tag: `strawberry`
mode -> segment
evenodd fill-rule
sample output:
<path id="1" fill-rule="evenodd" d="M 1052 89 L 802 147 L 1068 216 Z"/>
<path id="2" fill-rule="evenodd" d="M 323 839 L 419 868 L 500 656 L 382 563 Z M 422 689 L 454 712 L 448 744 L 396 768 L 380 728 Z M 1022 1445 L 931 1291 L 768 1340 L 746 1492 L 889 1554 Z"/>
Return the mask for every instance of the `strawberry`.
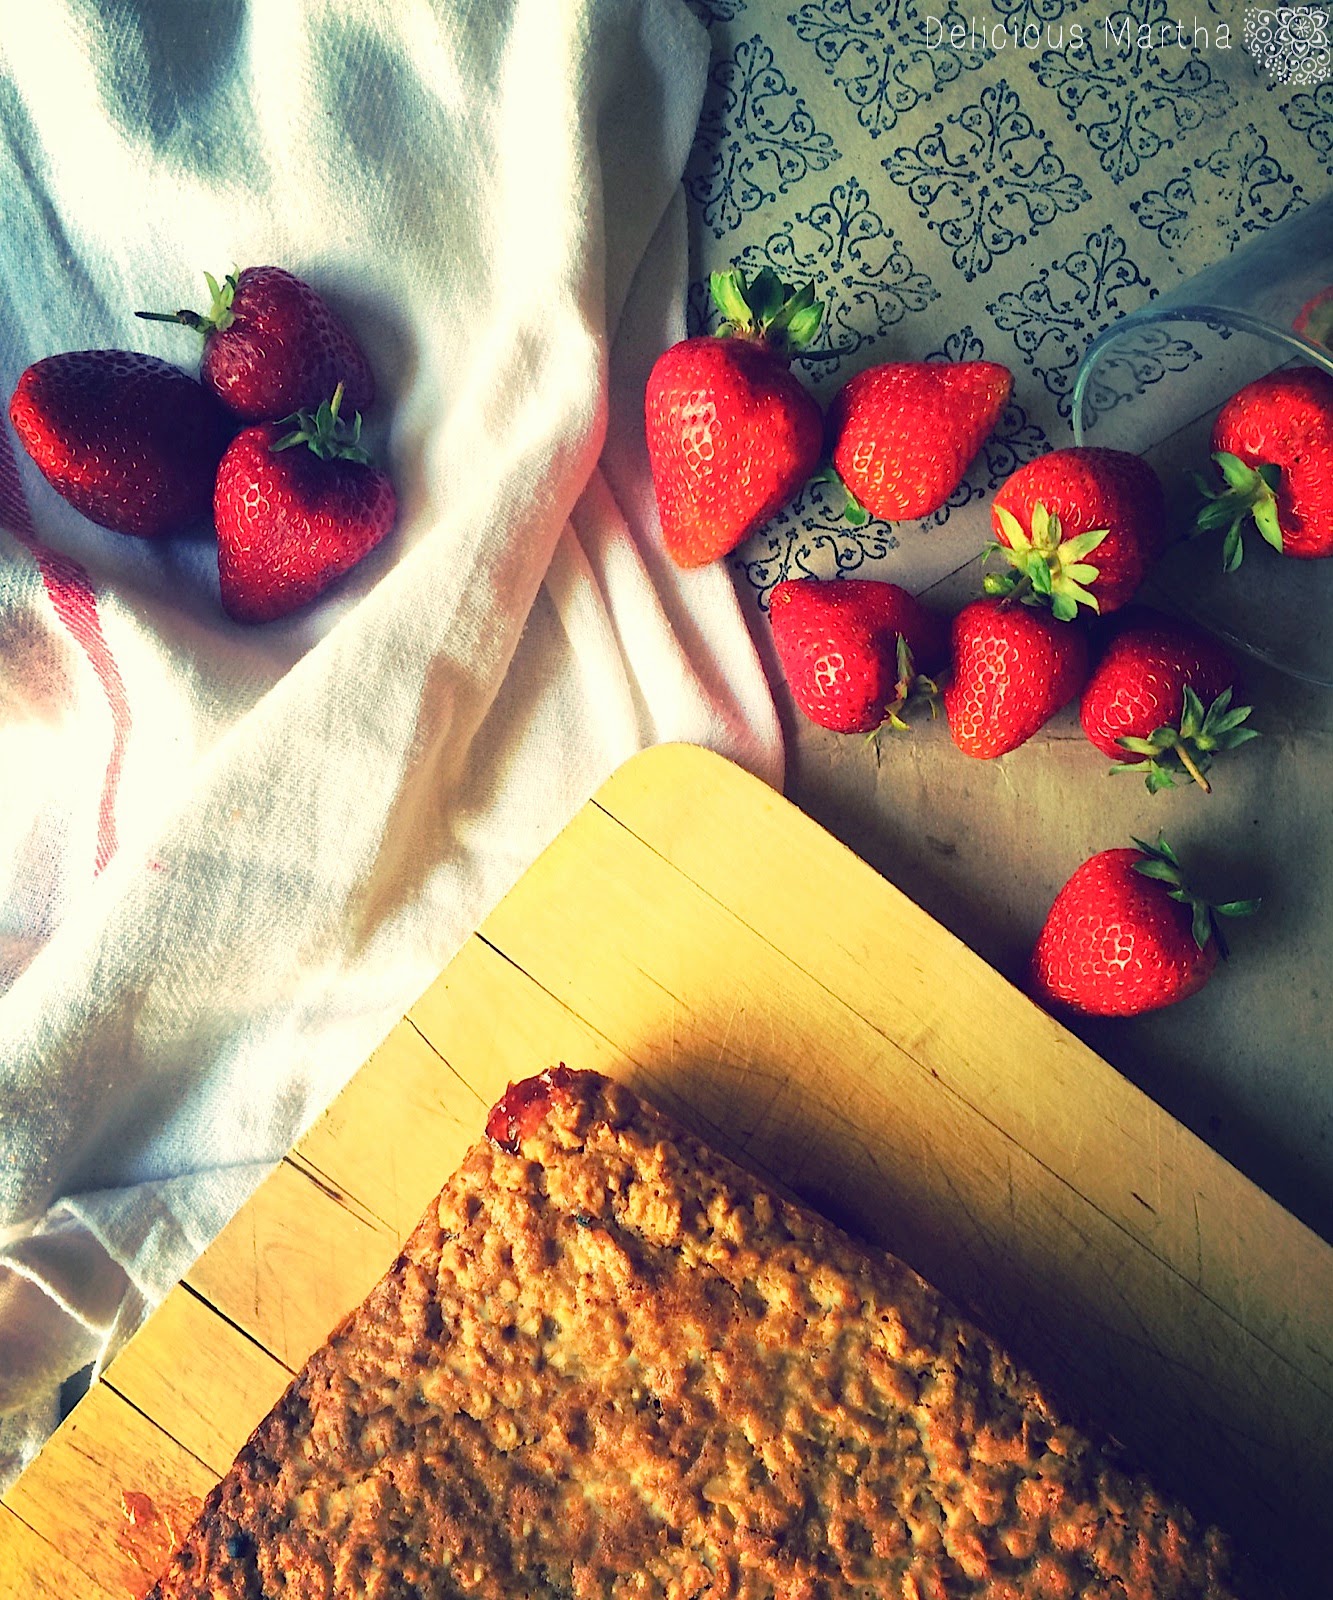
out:
<path id="1" fill-rule="evenodd" d="M 1107 614 L 1128 603 L 1166 544 L 1166 507 L 1162 486 L 1154 470 L 1137 454 L 1094 447 L 1072 447 L 1050 452 L 1025 464 L 1009 477 L 992 500 L 992 526 L 996 542 L 990 549 L 1004 554 L 1015 571 L 986 578 L 986 591 L 996 595 L 1015 593 L 1049 606 L 1060 620 L 1072 620 L 1079 604 Z M 1095 550 L 1095 565 L 1086 561 Z"/>
<path id="2" fill-rule="evenodd" d="M 780 582 L 771 593 L 770 616 L 777 653 L 796 704 L 805 715 L 820 726 L 842 733 L 871 732 L 886 724 L 905 729 L 901 712 L 915 692 L 934 690 L 928 675 L 943 664 L 948 650 L 944 621 L 903 588 L 891 583 L 869 580 L 820 580 L 809 578 Z"/>
<path id="3" fill-rule="evenodd" d="M 8 412 L 21 444 L 56 491 L 88 519 L 115 532 L 150 538 L 176 533 L 208 516 L 215 470 L 234 426 L 209 392 L 182 370 L 147 354 L 114 350 L 64 352 L 40 360 L 21 373 Z"/>
<path id="4" fill-rule="evenodd" d="M 1089 670 L 1087 644 L 1081 628 L 1065 626 L 1046 612 L 991 598 L 970 602 L 955 616 L 952 627 L 952 673 L 941 698 L 954 742 L 965 754 L 981 759 L 995 758 L 1021 745 L 1080 692 Z"/>
<path id="5" fill-rule="evenodd" d="M 1226 950 L 1217 918 L 1246 916 L 1258 909 L 1258 899 L 1212 905 L 1189 889 L 1177 855 L 1160 835 L 1155 845 L 1135 840 L 1136 848 L 1107 849 L 1084 861 L 1058 893 L 1034 947 L 1030 965 L 1030 989 L 1035 999 L 1046 1008 L 1100 1016 L 1133 1016 L 1181 1001 L 1201 988 Z"/>
<path id="6" fill-rule="evenodd" d="M 214 497 L 214 516 L 219 542 L 219 572 L 224 610 L 238 622 L 271 621 L 307 603 L 365 556 L 387 535 L 396 517 L 396 497 L 388 475 L 373 466 L 360 442 L 360 415 L 352 428 L 339 420 L 341 388 L 315 412 L 244 428 L 232 441 L 219 466 Z"/>
<path id="7" fill-rule="evenodd" d="M 1243 558 L 1242 532 L 1250 517 L 1265 540 L 1281 553 L 1305 560 L 1333 556 L 1333 374 L 1310 365 L 1277 370 L 1245 386 L 1224 404 L 1215 421 L 1212 436 L 1213 460 L 1220 470 L 1224 486 L 1219 489 L 1197 479 L 1207 501 L 1196 519 L 1201 529 L 1226 528 L 1223 546 L 1223 568 L 1234 572 Z"/>
<path id="8" fill-rule="evenodd" d="M 1150 794 L 1173 786 L 1182 774 L 1211 793 L 1206 774 L 1217 752 L 1232 749 L 1258 736 L 1256 730 L 1240 726 L 1251 716 L 1252 707 L 1235 703 L 1241 694 L 1240 671 L 1230 654 L 1209 634 L 1185 622 L 1143 611 L 1118 627 L 1091 674 L 1080 701 L 1080 719 L 1087 738 L 1100 751 L 1117 762 L 1114 771 L 1141 771 Z"/>
<path id="9" fill-rule="evenodd" d="M 208 314 L 183 309 L 174 313 L 136 312 L 144 320 L 183 323 L 204 335 L 204 347 L 200 367 L 201 378 L 231 412 L 248 421 L 279 420 L 304 409 L 314 410 L 342 383 L 349 412 L 365 412 L 374 399 L 374 382 L 369 363 L 352 334 L 320 295 L 306 283 L 277 266 L 260 266 L 229 274 L 221 285 L 209 274 L 204 274 L 213 300 Z"/>
<path id="10" fill-rule="evenodd" d="M 679 566 L 692 568 L 727 554 L 792 498 L 816 469 L 822 447 L 822 416 L 816 401 L 789 370 L 790 356 L 815 335 L 822 309 L 814 300 L 812 285 L 793 293 L 766 267 L 749 285 L 740 271 L 712 275 L 712 296 L 727 319 L 721 334 L 692 337 L 669 348 L 655 361 L 646 388 L 645 419 L 649 457 L 665 546 Z"/>
<path id="11" fill-rule="evenodd" d="M 853 523 L 865 521 L 864 510 L 886 521 L 923 518 L 942 506 L 959 483 L 997 422 L 1012 392 L 1012 373 L 1002 365 L 984 361 L 963 362 L 895 362 L 871 367 L 854 376 L 835 396 L 829 410 L 826 431 L 832 463 L 849 496 L 848 515 Z"/>

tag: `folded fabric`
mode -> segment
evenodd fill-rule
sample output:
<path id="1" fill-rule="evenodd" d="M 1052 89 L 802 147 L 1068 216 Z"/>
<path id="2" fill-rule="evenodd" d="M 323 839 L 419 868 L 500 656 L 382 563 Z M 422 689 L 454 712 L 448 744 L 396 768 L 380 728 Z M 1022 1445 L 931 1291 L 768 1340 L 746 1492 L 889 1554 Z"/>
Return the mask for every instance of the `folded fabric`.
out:
<path id="1" fill-rule="evenodd" d="M 303 613 L 257 629 L 222 616 L 210 536 L 141 542 L 99 530 L 62 503 L 4 433 L 0 453 L 0 1404 L 0 1479 L 12 1474 L 51 1423 L 58 1379 L 100 1354 L 156 1299 L 599 782 L 639 747 L 671 738 L 706 743 L 780 783 L 781 746 L 770 696 L 725 571 L 677 572 L 660 552 L 641 432 L 642 382 L 657 351 L 684 332 L 685 218 L 679 183 L 703 95 L 708 41 L 679 0 L 255 0 L 182 7 L 174 0 L 59 1 L 9 19 L 0 49 L 0 370 L 6 396 L 31 360 L 68 348 L 135 347 L 191 366 L 199 343 L 187 330 L 135 322 L 133 310 L 197 303 L 202 270 L 274 262 L 314 282 L 359 333 L 381 392 L 365 429 L 399 490 L 399 527 L 349 578 Z"/>

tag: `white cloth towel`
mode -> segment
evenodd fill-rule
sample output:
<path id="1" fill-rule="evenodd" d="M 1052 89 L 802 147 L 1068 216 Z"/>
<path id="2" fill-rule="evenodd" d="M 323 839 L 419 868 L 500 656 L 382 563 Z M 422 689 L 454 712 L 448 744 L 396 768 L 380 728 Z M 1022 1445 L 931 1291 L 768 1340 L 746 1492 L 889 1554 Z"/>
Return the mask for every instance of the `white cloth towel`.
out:
<path id="1" fill-rule="evenodd" d="M 150 544 L 99 531 L 61 503 L 4 431 L 0 448 L 0 1413 L 0 1480 L 12 1473 L 52 1424 L 56 1384 L 135 1324 L 600 781 L 637 749 L 672 738 L 707 744 L 779 784 L 782 752 L 771 698 L 727 574 L 719 567 L 682 575 L 661 554 L 642 440 L 642 387 L 655 353 L 684 332 L 685 214 L 679 183 L 704 92 L 707 36 L 675 0 L 118 0 L 53 0 L 10 13 L 0 39 L 0 372 L 6 397 L 29 362 L 67 348 L 134 347 L 191 365 L 199 346 L 188 330 L 135 322 L 132 311 L 198 303 L 203 269 L 279 263 L 323 289 L 367 345 L 381 391 L 366 428 L 400 491 L 399 529 L 343 585 L 300 616 L 256 630 L 230 625 L 218 608 L 214 545 L 203 535 Z"/>

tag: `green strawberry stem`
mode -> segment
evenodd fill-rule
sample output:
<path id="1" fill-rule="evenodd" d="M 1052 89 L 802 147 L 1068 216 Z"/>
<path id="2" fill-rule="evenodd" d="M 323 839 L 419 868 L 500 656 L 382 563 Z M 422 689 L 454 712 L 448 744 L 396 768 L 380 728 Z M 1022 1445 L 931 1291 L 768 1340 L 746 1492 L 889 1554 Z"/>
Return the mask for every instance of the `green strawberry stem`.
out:
<path id="1" fill-rule="evenodd" d="M 1160 830 L 1156 841 L 1153 845 L 1135 837 L 1132 841 L 1144 857 L 1133 865 L 1135 872 L 1166 884 L 1171 898 L 1192 908 L 1192 938 L 1200 950 L 1205 948 L 1210 938 L 1216 940 L 1219 957 L 1227 959 L 1229 952 L 1218 918 L 1239 918 L 1254 914 L 1262 904 L 1259 898 L 1213 904 L 1192 890 L 1187 883 L 1182 864 Z"/>
<path id="2" fill-rule="evenodd" d="M 1195 530 L 1203 532 L 1225 528 L 1222 550 L 1224 572 L 1233 573 L 1240 567 L 1244 555 L 1243 534 L 1245 523 L 1251 519 L 1263 538 L 1281 554 L 1285 546 L 1278 516 L 1276 494 L 1282 472 L 1275 464 L 1265 463 L 1252 467 L 1230 452 L 1215 452 L 1212 458 L 1221 474 L 1225 487 L 1215 488 L 1200 474 L 1194 474 L 1194 480 L 1205 502 L 1195 516 Z"/>
<path id="3" fill-rule="evenodd" d="M 853 527 L 862 527 L 869 521 L 869 514 L 846 485 L 832 462 L 827 460 L 812 477 L 811 482 L 820 483 L 827 483 L 842 491 L 844 499 L 841 515 Z"/>
<path id="4" fill-rule="evenodd" d="M 1212 794 L 1212 786 L 1190 753 L 1186 742 L 1178 738 L 1172 742 L 1171 749 L 1189 775 L 1205 794 Z"/>
<path id="5" fill-rule="evenodd" d="M 1257 730 L 1241 726 L 1252 715 L 1252 706 L 1232 706 L 1233 689 L 1228 685 L 1205 710 L 1194 689 L 1186 684 L 1182 696 L 1182 707 L 1178 725 L 1164 724 L 1146 738 L 1122 736 L 1116 742 L 1130 753 L 1148 757 L 1147 762 L 1125 762 L 1112 767 L 1112 772 L 1142 772 L 1150 794 L 1176 785 L 1166 758 L 1174 758 L 1181 768 L 1207 795 L 1213 791 L 1205 776 L 1216 753 L 1232 749 L 1260 736 Z"/>
<path id="6" fill-rule="evenodd" d="M 824 306 L 816 300 L 813 282 L 793 291 L 770 267 L 765 267 L 749 282 L 740 268 L 711 274 L 710 292 L 724 319 L 719 336 L 741 338 L 763 345 L 779 358 L 789 361 L 812 340 L 819 328 Z"/>
<path id="7" fill-rule="evenodd" d="M 1109 529 L 1091 530 L 1065 539 L 1059 516 L 1039 502 L 1033 506 L 1030 534 L 1007 508 L 994 508 L 1007 542 L 995 541 L 986 546 L 986 557 L 1000 553 L 1013 569 L 1010 573 L 987 575 L 983 587 L 988 595 L 1020 600 L 1027 605 L 1048 605 L 1056 620 L 1073 621 L 1081 604 L 1096 612 L 1100 609 L 1097 598 L 1087 586 L 1098 578 L 1101 570 L 1084 559 L 1108 537 Z"/>
<path id="8" fill-rule="evenodd" d="M 917 673 L 912 652 L 903 635 L 898 634 L 896 644 L 896 662 L 897 674 L 894 697 L 887 705 L 881 724 L 863 737 L 875 747 L 877 765 L 881 757 L 881 739 L 886 730 L 895 733 L 910 733 L 911 729 L 903 713 L 919 705 L 928 704 L 932 720 L 939 715 L 939 686 L 933 679 Z"/>
<path id="9" fill-rule="evenodd" d="M 301 410 L 283 420 L 283 425 L 292 424 L 292 430 L 270 445 L 271 452 L 278 452 L 304 443 L 322 460 L 342 459 L 368 465 L 372 458 L 360 441 L 362 422 L 361 413 L 356 413 L 354 423 L 350 425 L 338 416 L 344 392 L 344 385 L 340 380 L 330 400 L 322 402 L 316 411 Z"/>
<path id="10" fill-rule="evenodd" d="M 136 311 L 135 316 L 143 320 L 182 324 L 195 330 L 205 337 L 216 331 L 225 331 L 234 321 L 232 304 L 239 280 L 238 270 L 234 266 L 221 285 L 209 272 L 204 274 L 211 296 L 211 304 L 208 313 L 202 314 L 189 309 L 184 309 L 171 313 Z"/>
<path id="11" fill-rule="evenodd" d="M 1002 606 L 1006 606 L 1025 597 L 1033 587 L 1031 575 L 1024 573 L 1020 578 L 1012 574 L 987 574 L 983 581 L 983 590 L 988 596 L 1000 596 Z M 988 547 L 987 556 L 991 553 L 997 547 Z"/>

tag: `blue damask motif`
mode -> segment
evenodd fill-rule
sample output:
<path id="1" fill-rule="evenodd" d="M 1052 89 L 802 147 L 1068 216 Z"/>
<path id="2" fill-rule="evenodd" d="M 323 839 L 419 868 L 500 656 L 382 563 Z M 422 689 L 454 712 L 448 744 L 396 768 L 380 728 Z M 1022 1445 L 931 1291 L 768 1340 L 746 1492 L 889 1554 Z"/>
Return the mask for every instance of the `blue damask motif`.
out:
<path id="1" fill-rule="evenodd" d="M 1072 409 L 1072 391 L 1079 361 L 1091 338 L 1155 293 L 1147 277 L 1129 257 L 1126 244 L 1112 224 L 1088 234 L 1083 247 L 1044 268 L 1018 291 L 1006 291 L 987 307 L 998 328 L 1010 333 L 1025 362 L 1057 402 L 1058 415 L 1069 419 Z M 1181 370 L 1199 357 L 1186 340 L 1173 339 L 1158 353 L 1159 377 L 1166 371 Z M 1150 381 L 1142 373 L 1137 382 Z"/>
<path id="2" fill-rule="evenodd" d="M 956 48 L 941 42 L 952 25 L 966 26 L 967 19 L 946 0 L 923 4 L 916 0 L 810 0 L 788 18 L 800 40 L 814 45 L 816 55 L 835 84 L 857 110 L 857 120 L 873 139 L 896 125 L 899 117 L 931 99 L 943 86 L 984 65 L 991 53 L 983 48 Z M 941 25 L 939 35 L 927 30 L 927 16 Z"/>
<path id="3" fill-rule="evenodd" d="M 873 521 L 857 529 L 846 522 L 843 514 L 845 495 L 840 487 L 813 480 L 781 515 L 742 545 L 731 559 L 731 567 L 754 589 L 760 609 L 767 611 L 773 587 L 787 579 L 809 577 L 824 578 L 847 577 L 899 547 L 898 537 L 883 523 Z"/>
<path id="4" fill-rule="evenodd" d="M 1094 369 L 1084 397 L 1084 430 L 1091 432 L 1100 416 L 1122 402 L 1141 395 L 1168 374 L 1182 371 L 1202 358 L 1192 342 L 1167 325 L 1155 324 L 1134 328 L 1102 355 Z M 1221 338 L 1230 337 L 1230 328 L 1214 328 Z"/>
<path id="5" fill-rule="evenodd" d="M 1104 171 L 1117 183 L 1138 173 L 1141 163 L 1174 146 L 1179 137 L 1235 110 L 1237 102 L 1225 82 L 1214 77 L 1209 64 L 1192 50 L 1174 70 L 1167 50 L 1118 49 L 1108 39 L 1107 28 L 1087 28 L 1081 49 L 1047 50 L 1030 66 L 1041 85 L 1055 90 L 1075 127 L 1086 136 Z M 1169 21 L 1167 0 L 1131 0 L 1127 9 L 1110 14 L 1112 23 L 1157 26 Z"/>
<path id="6" fill-rule="evenodd" d="M 924 530 L 944 524 L 952 512 L 998 489 L 1018 467 L 1050 450 L 1050 441 L 1039 424 L 1029 419 L 1027 411 L 1012 397 L 993 431 L 962 481 L 943 506 L 918 524 Z M 937 362 L 976 361 L 986 359 L 984 342 L 968 324 L 946 338 L 942 347 L 927 354 L 921 359 Z"/>
<path id="7" fill-rule="evenodd" d="M 1143 227 L 1155 233 L 1169 256 L 1183 269 L 1206 264 L 1230 252 L 1247 233 L 1261 231 L 1305 204 L 1301 188 L 1270 153 L 1267 139 L 1252 123 L 1235 130 L 1225 146 L 1195 161 L 1158 190 L 1148 190 L 1129 207 Z M 1183 266 L 1180 257 L 1189 258 Z"/>
<path id="8" fill-rule="evenodd" d="M 1065 11 L 1070 0 L 992 0 L 993 8 L 1004 17 L 1009 30 L 1017 29 L 1021 33 L 1023 29 L 1035 25 L 1043 27 L 1059 20 Z"/>
<path id="9" fill-rule="evenodd" d="M 699 207 L 705 224 L 719 239 L 742 224 L 745 216 L 773 202 L 810 173 L 825 170 L 841 156 L 829 135 L 818 130 L 804 102 L 775 63 L 773 50 L 757 35 L 736 45 L 734 52 L 713 64 L 687 179 L 687 192 Z"/>
<path id="10" fill-rule="evenodd" d="M 969 282 L 989 270 L 997 257 L 1027 242 L 1061 212 L 1073 212 L 1090 197 L 1078 174 L 1067 171 L 1045 135 L 1021 109 L 1018 96 L 1003 78 L 983 89 L 979 101 L 946 118 L 910 147 L 901 147 L 882 163 L 893 183 L 906 188 L 924 220 L 950 250 L 954 264 Z"/>
<path id="11" fill-rule="evenodd" d="M 1280 108 L 1293 130 L 1304 133 L 1311 148 L 1323 162 L 1327 171 L 1333 176 L 1333 79 L 1320 85 L 1312 93 L 1300 93 Z"/>
<path id="12" fill-rule="evenodd" d="M 828 197 L 785 223 L 760 246 L 749 247 L 741 254 L 740 263 L 751 275 L 767 264 L 793 287 L 812 280 L 825 309 L 817 336 L 796 360 L 816 382 L 836 376 L 849 358 L 875 342 L 909 313 L 919 311 L 939 296 L 929 278 L 915 268 L 901 241 L 872 207 L 869 192 L 854 176 L 832 188 Z"/>

